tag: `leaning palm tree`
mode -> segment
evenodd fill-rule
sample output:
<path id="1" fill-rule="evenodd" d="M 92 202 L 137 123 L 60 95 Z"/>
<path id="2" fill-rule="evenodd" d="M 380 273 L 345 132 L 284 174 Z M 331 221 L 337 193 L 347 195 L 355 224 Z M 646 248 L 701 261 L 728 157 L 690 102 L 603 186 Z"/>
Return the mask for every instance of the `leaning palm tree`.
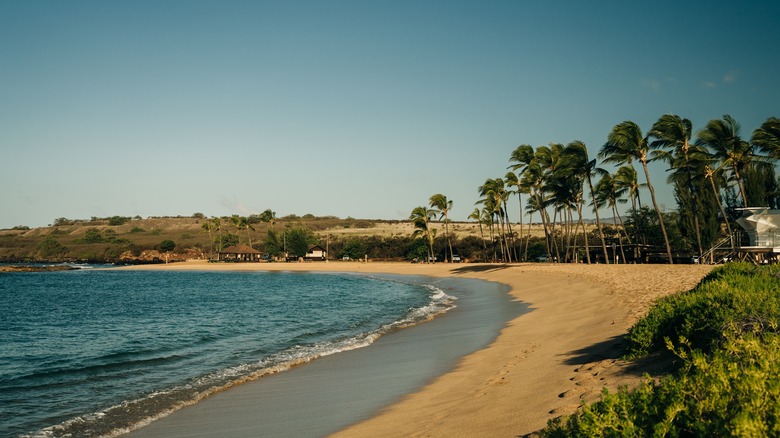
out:
<path id="1" fill-rule="evenodd" d="M 522 184 L 522 178 L 525 172 L 534 159 L 535 154 L 532 146 L 525 144 L 521 144 L 510 154 L 510 168 L 512 172 L 507 173 L 506 178 L 507 185 L 514 187 L 517 194 L 520 207 L 520 233 L 522 236 L 523 220 L 523 210 L 521 193 L 526 193 L 530 194 L 529 188 Z"/>
<path id="2" fill-rule="evenodd" d="M 595 212 L 596 220 L 605 262 L 609 264 L 609 259 L 606 247 L 604 235 L 598 208 L 595 198 L 594 188 L 592 182 L 592 177 L 598 175 L 603 175 L 607 173 L 604 169 L 598 168 L 596 159 L 590 160 L 588 154 L 587 146 L 581 141 L 577 140 L 568 144 L 565 149 L 564 153 L 567 159 L 567 167 L 584 179 L 587 182 Z"/>
<path id="3" fill-rule="evenodd" d="M 473 212 L 469 215 L 468 219 L 472 219 L 478 222 L 481 239 L 483 246 L 483 252 L 484 260 L 487 260 L 487 249 L 485 241 L 483 229 L 482 225 L 484 220 L 483 219 L 482 212 L 479 208 L 475 208 Z"/>
<path id="4" fill-rule="evenodd" d="M 520 179 L 516 173 L 510 170 L 505 176 L 505 182 L 508 187 L 512 187 L 514 190 L 507 190 L 507 194 L 517 194 L 519 203 L 520 212 L 519 216 L 520 220 L 519 221 L 520 231 L 518 234 L 522 235 L 523 225 L 523 214 L 522 193 L 527 193 L 527 188 L 522 184 Z M 514 247 L 515 253 L 515 259 L 519 261 L 516 247 Z"/>
<path id="5" fill-rule="evenodd" d="M 511 262 L 511 256 L 509 252 L 509 248 L 505 230 L 505 210 L 506 200 L 508 196 L 503 178 L 487 179 L 484 184 L 478 188 L 479 194 L 483 197 L 477 202 L 490 207 L 494 216 L 498 217 L 499 225 L 499 242 L 502 254 L 507 262 Z"/>
<path id="6" fill-rule="evenodd" d="M 675 180 L 682 183 L 691 197 L 691 202 L 698 253 L 698 260 L 701 261 L 703 252 L 700 227 L 698 202 L 693 182 L 696 177 L 695 173 L 696 167 L 690 163 L 689 155 L 692 130 L 692 124 L 690 120 L 671 114 L 661 115 L 648 133 L 648 135 L 657 139 L 651 143 L 652 148 L 661 149 L 671 148 L 671 153 L 664 154 L 667 161 L 677 174 Z"/>
<path id="7" fill-rule="evenodd" d="M 774 117 L 770 117 L 758 128 L 753 133 L 751 142 L 758 147 L 759 151 L 763 152 L 769 157 L 776 160 L 780 160 L 780 119 Z"/>
<path id="8" fill-rule="evenodd" d="M 738 122 L 729 115 L 725 115 L 720 119 L 710 120 L 705 127 L 697 133 L 696 145 L 707 147 L 711 152 L 712 156 L 718 160 L 724 168 L 728 168 L 737 184 L 743 204 L 747 208 L 748 202 L 743 177 L 744 172 L 752 160 L 754 146 L 742 139 L 740 132 L 741 128 Z"/>
<path id="9" fill-rule="evenodd" d="M 435 261 L 434 251 L 433 246 L 435 234 L 430 226 L 430 222 L 435 218 L 436 212 L 424 206 L 418 206 L 411 211 L 410 219 L 413 223 L 415 230 L 412 235 L 413 238 L 422 237 L 426 239 L 428 244 L 428 260 L 432 262 Z"/>
<path id="10" fill-rule="evenodd" d="M 638 175 L 635 168 L 630 165 L 619 167 L 614 176 L 615 183 L 618 188 L 626 190 L 631 201 L 632 215 L 634 219 L 635 228 L 635 233 L 634 240 L 638 245 L 641 241 L 639 237 L 642 233 L 642 221 L 636 212 L 642 207 L 639 193 L 639 189 L 647 185 L 638 183 Z"/>
<path id="11" fill-rule="evenodd" d="M 605 174 L 596 185 L 596 201 L 599 207 L 608 205 L 611 208 L 613 216 L 613 224 L 616 229 L 618 237 L 618 241 L 624 264 L 627 260 L 625 254 L 621 232 L 628 238 L 620 215 L 617 208 L 617 204 L 627 202 L 623 197 L 628 189 L 621 188 L 617 185 L 613 176 L 609 174 Z M 620 224 L 619 228 L 617 220 Z M 618 263 L 616 259 L 615 263 Z"/>
<path id="12" fill-rule="evenodd" d="M 437 210 L 440 215 L 440 220 L 444 218 L 445 234 L 445 238 L 449 248 L 449 260 L 452 261 L 453 256 L 453 252 L 448 229 L 449 220 L 448 218 L 448 214 L 453 205 L 453 200 L 448 200 L 446 196 L 442 194 L 434 194 L 429 200 L 431 207 Z"/>
<path id="13" fill-rule="evenodd" d="M 647 138 L 642 135 L 641 128 L 632 121 L 624 121 L 615 126 L 610 133 L 607 141 L 603 146 L 599 154 L 604 160 L 604 162 L 620 164 L 631 164 L 634 159 L 642 164 L 651 198 L 655 210 L 657 214 L 660 226 L 665 243 L 669 264 L 673 264 L 671 248 L 661 212 L 656 200 L 654 188 L 650 180 L 647 163 L 654 160 L 656 156 L 651 149 L 652 147 Z"/>

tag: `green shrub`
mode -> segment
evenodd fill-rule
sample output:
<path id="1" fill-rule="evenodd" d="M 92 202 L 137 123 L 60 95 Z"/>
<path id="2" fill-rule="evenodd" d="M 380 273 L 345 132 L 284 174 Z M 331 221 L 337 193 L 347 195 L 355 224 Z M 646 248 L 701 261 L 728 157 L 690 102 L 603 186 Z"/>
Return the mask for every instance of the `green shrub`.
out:
<path id="1" fill-rule="evenodd" d="M 635 391 L 622 389 L 612 395 L 605 391 L 601 401 L 583 408 L 579 415 L 552 420 L 540 434 L 545 437 L 594 436 L 780 436 L 780 336 L 777 332 L 780 315 L 780 266 L 762 267 L 741 263 L 728 265 L 715 270 L 691 291 L 659 300 L 646 317 L 641 320 L 628 332 L 629 356 L 639 356 L 661 349 L 663 344 L 680 359 L 681 368 L 655 383 L 648 379 Z"/>
<path id="2" fill-rule="evenodd" d="M 639 357 L 664 348 L 666 338 L 675 342 L 682 337 L 688 339 L 694 348 L 709 351 L 723 341 L 725 334 L 731 331 L 748 332 L 766 329 L 776 330 L 780 321 L 780 281 L 777 276 L 780 271 L 777 267 L 758 267 L 745 263 L 732 263 L 716 269 L 691 291 L 667 297 L 658 301 L 648 314 L 629 330 L 627 337 L 627 357 Z"/>
<path id="3" fill-rule="evenodd" d="M 119 226 L 124 224 L 130 221 L 131 219 L 130 217 L 114 216 L 110 217 L 108 221 L 108 225 L 113 226 Z"/>
<path id="4" fill-rule="evenodd" d="M 551 420 L 541 433 L 542 437 L 661 436 L 752 436 L 759 437 L 780 435 L 780 337 L 772 332 L 764 335 L 750 334 L 740 337 L 730 336 L 721 348 L 710 354 L 684 346 L 675 352 L 685 361 L 685 366 L 677 374 L 663 378 L 657 385 L 648 379 L 634 391 L 621 390 L 613 395 L 605 391 L 601 401 L 584 407 L 580 415 Z"/>

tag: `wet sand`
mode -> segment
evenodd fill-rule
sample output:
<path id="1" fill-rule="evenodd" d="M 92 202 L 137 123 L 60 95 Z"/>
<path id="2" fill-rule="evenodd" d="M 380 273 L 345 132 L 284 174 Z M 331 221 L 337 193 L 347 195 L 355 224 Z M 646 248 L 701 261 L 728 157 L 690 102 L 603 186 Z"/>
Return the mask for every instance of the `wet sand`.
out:
<path id="1" fill-rule="evenodd" d="M 614 389 L 621 385 L 635 386 L 640 380 L 641 372 L 616 359 L 620 338 L 657 297 L 692 288 L 712 268 L 708 266 L 680 265 L 571 265 L 537 264 L 500 265 L 482 264 L 454 265 L 443 264 L 421 265 L 394 263 L 209 264 L 198 261 L 142 269 L 185 269 L 323 271 L 341 271 L 481 279 L 509 286 L 511 296 L 530 305 L 531 312 L 513 318 L 490 345 L 460 359 L 453 368 L 370 417 L 336 433 L 339 437 L 392 436 L 515 436 L 531 433 L 543 427 L 550 418 L 574 412 L 582 402 L 596 400 L 603 387 Z M 228 424 L 250 415 L 242 412 L 219 412 L 204 408 L 198 416 Z M 226 392 L 251 391 L 250 384 Z M 300 368 L 313 368 L 316 362 Z M 375 345 L 362 350 L 371 351 Z"/>

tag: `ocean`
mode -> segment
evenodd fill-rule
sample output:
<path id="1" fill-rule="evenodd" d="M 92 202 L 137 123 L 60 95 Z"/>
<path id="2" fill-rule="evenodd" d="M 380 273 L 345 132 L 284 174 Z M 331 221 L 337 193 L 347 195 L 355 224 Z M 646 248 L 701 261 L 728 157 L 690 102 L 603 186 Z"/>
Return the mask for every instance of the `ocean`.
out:
<path id="1" fill-rule="evenodd" d="M 456 300 L 438 288 L 433 280 L 421 277 L 312 273 L 256 272 L 172 272 L 81 269 L 76 271 L 29 273 L 0 273 L 0 436 L 60 437 L 116 435 L 196 402 L 223 389 L 321 357 L 369 345 L 383 335 L 426 320 L 455 306 Z"/>

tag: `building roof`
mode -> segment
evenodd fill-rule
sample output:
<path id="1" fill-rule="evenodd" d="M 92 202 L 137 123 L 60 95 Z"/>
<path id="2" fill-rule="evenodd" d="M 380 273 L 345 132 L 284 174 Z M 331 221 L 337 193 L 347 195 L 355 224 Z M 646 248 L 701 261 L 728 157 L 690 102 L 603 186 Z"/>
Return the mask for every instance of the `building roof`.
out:
<path id="1" fill-rule="evenodd" d="M 309 248 L 308 252 L 310 253 L 314 251 L 315 250 L 325 251 L 325 249 L 318 245 L 316 245 Z"/>
<path id="2" fill-rule="evenodd" d="M 247 245 L 234 245 L 221 250 L 220 253 L 225 254 L 260 254 L 260 252 L 251 247 Z"/>

